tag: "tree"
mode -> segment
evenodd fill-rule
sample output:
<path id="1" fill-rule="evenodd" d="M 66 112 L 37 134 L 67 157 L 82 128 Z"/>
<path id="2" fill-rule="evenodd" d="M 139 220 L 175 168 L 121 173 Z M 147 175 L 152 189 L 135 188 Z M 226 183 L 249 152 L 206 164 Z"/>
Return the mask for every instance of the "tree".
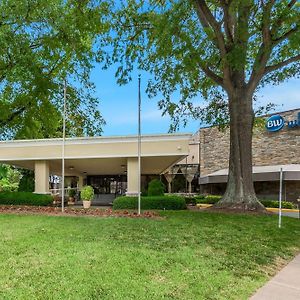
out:
<path id="1" fill-rule="evenodd" d="M 19 186 L 20 181 L 22 177 L 22 174 L 16 169 L 10 166 L 6 165 L 0 165 L 0 191 L 7 192 L 17 191 Z"/>
<path id="2" fill-rule="evenodd" d="M 1 112 L 0 121 L 0 139 L 15 138 L 34 138 L 61 137 L 62 117 L 63 80 L 68 78 L 68 112 L 67 127 L 69 136 L 90 135 L 101 134 L 101 127 L 104 122 L 97 108 L 99 100 L 93 96 L 94 87 L 89 78 L 89 74 L 95 60 L 101 59 L 101 50 L 97 55 L 93 47 L 96 40 L 101 43 L 101 39 L 107 30 L 106 20 L 107 10 L 107 5 L 105 1 L 99 1 L 85 0 L 81 1 L 69 0 L 5 0 L 0 2 L 0 108 Z"/>
<path id="3" fill-rule="evenodd" d="M 164 98 L 159 103 L 160 108 L 174 119 L 173 129 L 177 128 L 180 115 L 184 121 L 191 116 L 202 116 L 207 111 L 209 121 L 224 117 L 228 113 L 230 129 L 229 177 L 226 192 L 218 206 L 240 209 L 262 210 L 264 208 L 256 198 L 252 178 L 252 131 L 254 119 L 253 99 L 256 91 L 265 84 L 278 84 L 286 79 L 300 74 L 300 32 L 299 28 L 300 12 L 298 3 L 294 0 L 199 0 L 188 1 L 178 0 L 138 1 L 128 0 L 115 7 L 113 17 L 114 23 L 111 41 L 114 50 L 107 60 L 107 65 L 116 62 L 119 66 L 116 73 L 119 83 L 126 83 L 130 78 L 130 74 L 135 66 L 152 74 L 152 78 L 148 83 L 147 91 L 150 97 L 157 96 L 160 92 Z M 195 107 L 193 100 L 200 94 L 209 102 L 205 109 Z M 172 101 L 172 95 L 176 90 L 180 91 L 180 101 Z"/>

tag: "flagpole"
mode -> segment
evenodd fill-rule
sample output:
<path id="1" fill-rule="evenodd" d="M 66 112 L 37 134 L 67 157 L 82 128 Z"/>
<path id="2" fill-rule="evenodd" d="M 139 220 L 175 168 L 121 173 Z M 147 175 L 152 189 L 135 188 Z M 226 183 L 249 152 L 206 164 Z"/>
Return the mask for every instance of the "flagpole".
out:
<path id="1" fill-rule="evenodd" d="M 141 75 L 139 75 L 138 80 L 138 215 L 142 214 L 141 213 Z"/>
<path id="2" fill-rule="evenodd" d="M 283 170 L 284 169 L 280 168 L 280 182 L 279 199 L 279 214 L 278 227 L 281 228 L 281 226 L 282 220 L 281 222 L 282 216 L 282 194 L 283 178 Z"/>
<path id="3" fill-rule="evenodd" d="M 63 107 L 63 130 L 62 149 L 62 195 L 61 204 L 62 212 L 64 212 L 64 206 L 65 190 L 64 185 L 65 187 L 65 141 L 66 133 L 65 135 L 66 127 L 66 101 L 67 83 L 65 78 L 64 83 L 64 88 Z"/>

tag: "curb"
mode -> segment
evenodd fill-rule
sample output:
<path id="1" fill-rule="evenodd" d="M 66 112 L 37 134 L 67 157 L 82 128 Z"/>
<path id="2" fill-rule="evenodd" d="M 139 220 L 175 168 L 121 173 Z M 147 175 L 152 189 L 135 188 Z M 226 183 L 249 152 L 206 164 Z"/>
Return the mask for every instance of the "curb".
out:
<path id="1" fill-rule="evenodd" d="M 208 208 L 214 205 L 210 204 L 203 204 L 199 203 L 201 204 L 197 204 L 195 205 L 199 208 Z M 280 211 L 287 212 L 297 212 L 300 210 L 296 209 L 283 209 Z M 274 212 L 279 212 L 279 208 L 266 208 L 267 211 Z"/>
<path id="2" fill-rule="evenodd" d="M 297 212 L 300 210 L 296 209 L 283 209 L 285 208 L 281 209 L 281 211 L 286 212 Z M 275 212 L 279 212 L 279 208 L 266 208 L 267 211 Z"/>

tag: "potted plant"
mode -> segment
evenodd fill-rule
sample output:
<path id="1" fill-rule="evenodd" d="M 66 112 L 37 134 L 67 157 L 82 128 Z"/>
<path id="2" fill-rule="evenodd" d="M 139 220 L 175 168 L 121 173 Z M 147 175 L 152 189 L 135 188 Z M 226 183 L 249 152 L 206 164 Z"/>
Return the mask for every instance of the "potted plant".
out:
<path id="1" fill-rule="evenodd" d="M 94 195 L 94 190 L 92 186 L 84 186 L 81 191 L 81 198 L 83 202 L 83 207 L 87 209 L 90 208 L 92 199 L 93 199 Z"/>
<path id="2" fill-rule="evenodd" d="M 68 204 L 72 204 L 71 205 L 75 203 L 75 199 L 76 191 L 75 189 L 69 189 L 68 193 L 69 199 Z"/>

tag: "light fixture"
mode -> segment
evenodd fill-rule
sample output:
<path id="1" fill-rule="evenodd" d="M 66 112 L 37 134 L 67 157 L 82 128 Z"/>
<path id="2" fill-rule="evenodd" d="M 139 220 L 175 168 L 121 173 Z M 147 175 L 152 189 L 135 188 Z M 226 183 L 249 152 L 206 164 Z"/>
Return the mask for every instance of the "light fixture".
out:
<path id="1" fill-rule="evenodd" d="M 70 170 L 74 170 L 74 166 L 70 166 L 69 169 Z"/>
<path id="2" fill-rule="evenodd" d="M 121 167 L 121 168 L 125 169 L 126 165 L 122 164 Z"/>

